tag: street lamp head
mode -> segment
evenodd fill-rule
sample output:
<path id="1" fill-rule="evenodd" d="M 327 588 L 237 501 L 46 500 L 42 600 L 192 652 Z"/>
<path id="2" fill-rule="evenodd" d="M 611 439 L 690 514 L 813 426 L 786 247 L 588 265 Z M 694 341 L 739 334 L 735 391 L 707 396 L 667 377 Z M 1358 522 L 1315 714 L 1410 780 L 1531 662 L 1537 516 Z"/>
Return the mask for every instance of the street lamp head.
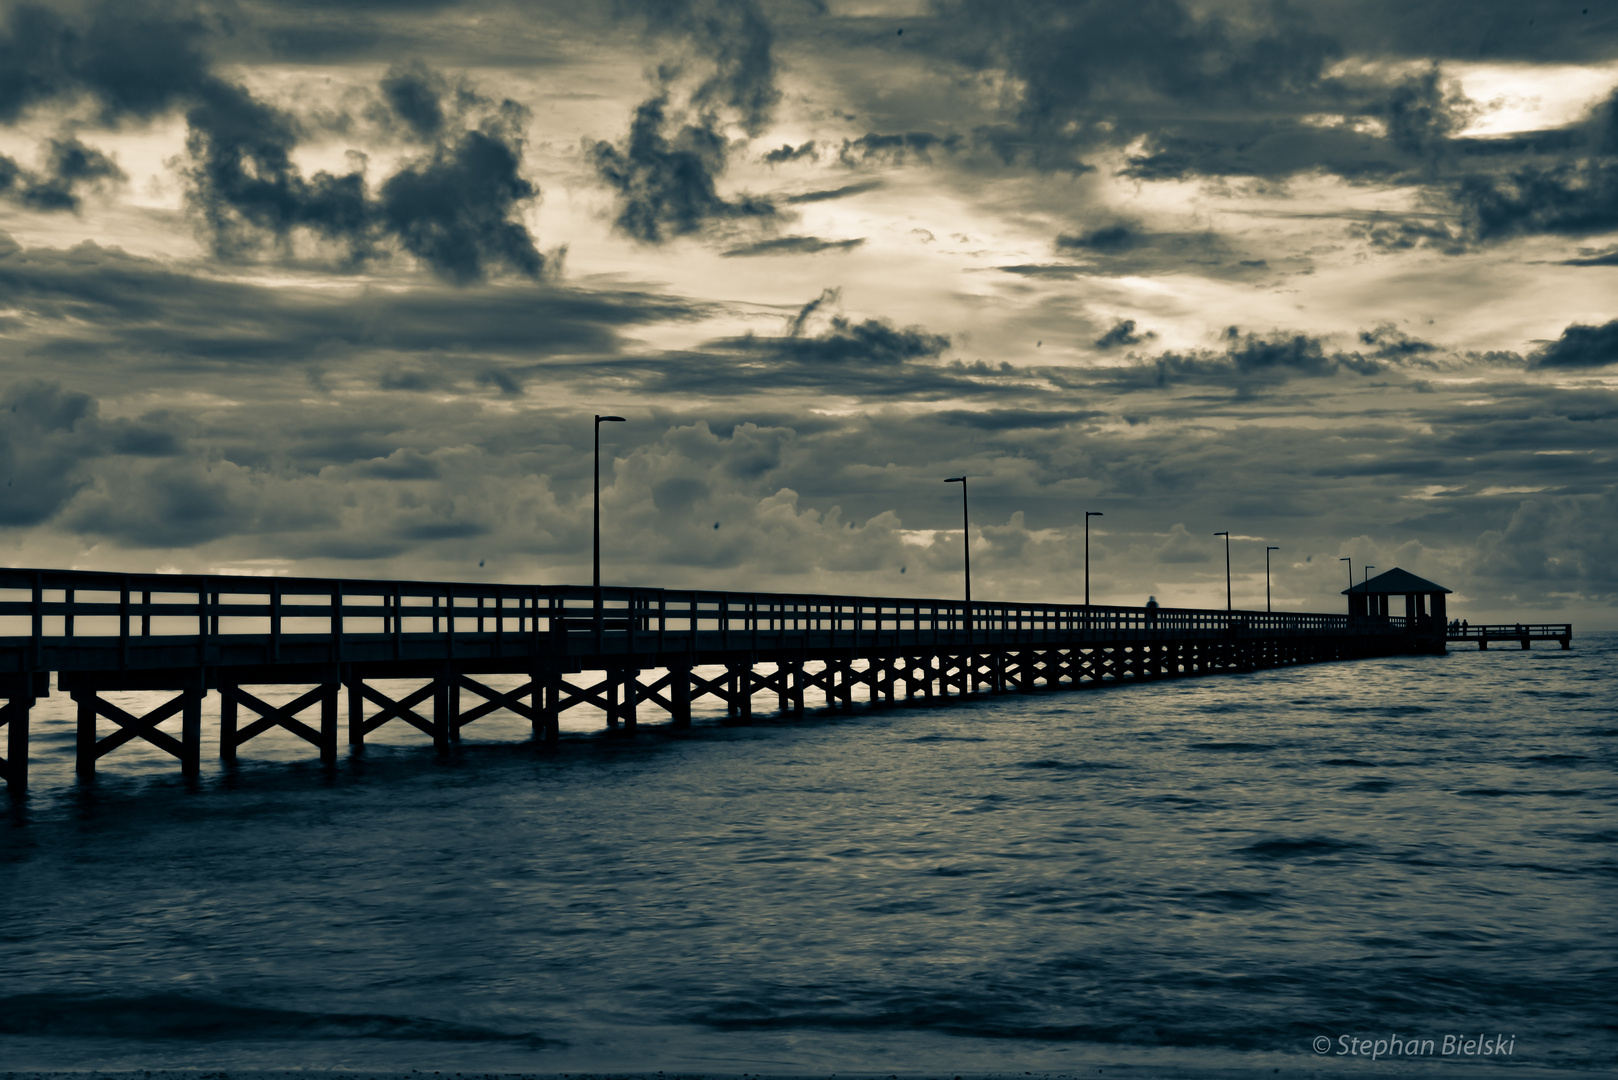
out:
<path id="1" fill-rule="evenodd" d="M 1268 546 L 1266 549 L 1267 551 L 1280 550 L 1280 547 L 1276 546 Z"/>
<path id="2" fill-rule="evenodd" d="M 603 422 L 626 422 L 626 418 L 618 416 L 606 415 L 596 415 L 594 420 L 598 423 Z"/>
<path id="3" fill-rule="evenodd" d="M 949 483 L 960 482 L 964 484 L 967 480 L 967 476 L 959 476 L 955 477 L 946 478 L 943 482 Z"/>
<path id="4" fill-rule="evenodd" d="M 1086 511 L 1085 514 L 1086 518 L 1093 516 L 1104 516 L 1104 512 L 1100 512 Z"/>
<path id="5" fill-rule="evenodd" d="M 1220 536 L 1224 536 L 1228 539 L 1229 535 L 1229 531 L 1220 531 L 1213 533 L 1213 535 Z"/>

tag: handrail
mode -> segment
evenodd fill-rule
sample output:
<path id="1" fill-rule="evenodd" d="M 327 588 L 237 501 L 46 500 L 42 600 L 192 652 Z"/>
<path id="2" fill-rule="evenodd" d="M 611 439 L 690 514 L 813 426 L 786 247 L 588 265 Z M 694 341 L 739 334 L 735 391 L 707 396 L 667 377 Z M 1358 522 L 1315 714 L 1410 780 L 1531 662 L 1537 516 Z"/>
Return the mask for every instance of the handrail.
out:
<path id="1" fill-rule="evenodd" d="M 196 663 L 216 663 L 221 650 L 243 642 L 263 642 L 266 662 L 277 663 L 293 647 L 323 641 L 330 663 L 359 658 L 356 643 L 378 646 L 364 654 L 400 660 L 417 645 L 432 643 L 445 658 L 470 655 L 585 651 L 586 638 L 600 651 L 608 642 L 631 651 L 658 652 L 673 648 L 914 647 L 921 648 L 1201 636 L 1384 635 L 1405 633 L 1407 619 L 1377 616 L 1009 602 L 936 599 L 764 593 L 586 586 L 221 575 L 124 574 L 94 571 L 0 568 L 0 650 L 22 649 L 14 663 L 34 671 L 69 661 L 68 651 L 116 646 L 118 667 L 142 664 L 130 650 L 159 645 L 195 647 Z M 1437 635 L 1441 628 L 1422 623 L 1417 628 Z"/>

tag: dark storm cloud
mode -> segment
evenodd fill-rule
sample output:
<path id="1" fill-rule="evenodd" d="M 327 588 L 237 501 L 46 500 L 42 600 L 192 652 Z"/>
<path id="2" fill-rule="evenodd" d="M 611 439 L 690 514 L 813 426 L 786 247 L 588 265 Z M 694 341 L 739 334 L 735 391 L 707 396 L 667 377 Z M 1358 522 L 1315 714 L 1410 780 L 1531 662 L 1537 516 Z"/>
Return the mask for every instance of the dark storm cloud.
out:
<path id="1" fill-rule="evenodd" d="M 1524 234 L 1550 234 L 1584 236 L 1618 230 L 1618 160 L 1607 161 L 1588 159 L 1545 166 L 1527 165 L 1499 175 L 1472 175 L 1459 182 L 1452 195 L 1463 213 L 1468 231 L 1482 241 L 1493 241 Z"/>
<path id="2" fill-rule="evenodd" d="M 1025 159 L 1038 167 L 1069 168 L 1079 163 L 1077 155 L 1092 145 L 1123 145 L 1139 135 L 1166 136 L 1207 130 L 1206 121 L 1241 110 L 1274 124 L 1301 111 L 1318 111 L 1325 70 L 1343 51 L 1331 37 L 1313 30 L 1306 15 L 1277 6 L 1255 20 L 1228 20 L 1215 13 L 1195 12 L 1174 0 L 1127 4 L 1098 0 L 1073 4 L 1044 0 L 1008 6 L 988 0 L 957 0 L 939 6 L 939 48 L 968 69 L 1004 71 L 1021 89 L 1014 123 L 980 131 L 977 138 L 996 147 L 1005 160 Z"/>
<path id="3" fill-rule="evenodd" d="M 440 145 L 431 156 L 401 168 L 381 186 L 379 215 L 403 247 L 450 280 L 464 284 L 481 280 L 492 266 L 503 266 L 530 278 L 539 277 L 545 263 L 525 225 L 516 219 L 521 204 L 537 197 L 538 190 L 520 175 L 521 145 L 509 127 L 465 132 L 450 146 Z"/>
<path id="4" fill-rule="evenodd" d="M 474 124 L 467 113 L 484 103 L 420 64 L 397 66 L 383 79 L 382 93 L 401 123 L 435 148 L 386 181 L 374 199 L 361 172 L 303 174 L 293 159 L 305 131 L 299 119 L 214 73 L 205 50 L 215 30 L 182 4 L 89 4 L 78 19 L 26 4 L 13 9 L 0 35 L 0 119 L 13 119 L 46 102 L 90 98 L 106 124 L 149 119 L 175 109 L 185 109 L 187 198 L 218 257 L 241 258 L 269 243 L 285 254 L 297 234 L 308 234 L 337 247 L 351 264 L 363 263 L 392 241 L 442 277 L 460 283 L 476 282 L 498 267 L 534 278 L 544 263 L 518 214 L 538 193 L 522 176 L 521 109 L 511 102 L 487 108 Z M 14 168 L 10 186 L 31 204 L 47 209 L 74 209 L 77 187 L 119 177 L 113 164 L 100 153 L 72 139 L 49 146 L 50 169 L 44 178 L 20 184 Z"/>
<path id="5" fill-rule="evenodd" d="M 777 211 L 769 200 L 743 194 L 729 200 L 718 193 L 718 180 L 726 170 L 730 154 L 739 151 L 724 134 L 728 122 L 736 123 L 751 137 L 766 129 L 781 95 L 775 81 L 772 26 L 754 0 L 631 0 L 625 7 L 644 18 L 651 33 L 676 42 L 686 62 L 665 64 L 659 72 L 660 92 L 637 107 L 622 145 L 599 139 L 585 147 L 600 179 L 616 191 L 619 203 L 617 229 L 644 243 L 659 244 L 670 238 L 700 232 L 711 223 L 773 217 Z M 674 86 L 688 69 L 698 70 L 696 86 L 674 107 Z M 814 152 L 811 142 L 798 150 L 786 146 L 770 155 L 772 163 Z"/>
<path id="6" fill-rule="evenodd" d="M 301 136 L 297 120 L 230 84 L 214 83 L 205 89 L 202 102 L 188 111 L 191 201 L 208 224 L 216 253 L 230 258 L 251 250 L 266 236 L 284 246 L 300 228 L 341 245 L 356 264 L 374 256 L 378 241 L 392 239 L 443 278 L 463 285 L 480 280 L 498 267 L 536 278 L 545 264 L 519 214 L 522 205 L 536 198 L 539 191 L 521 175 L 523 109 L 509 100 L 491 111 L 471 130 L 449 131 L 439 94 L 451 91 L 424 68 L 389 74 L 389 99 L 415 133 L 439 139 L 431 154 L 404 165 L 383 183 L 374 200 L 360 171 L 337 176 L 323 171 L 306 180 L 290 156 Z"/>
<path id="7" fill-rule="evenodd" d="M 442 75 L 430 69 L 418 60 L 405 64 L 395 64 L 386 74 L 379 87 L 389 108 L 419 139 L 435 140 L 444 129 L 447 119 L 442 100 L 449 89 Z"/>
<path id="8" fill-rule="evenodd" d="M 11 9 L 0 32 L 0 121 L 11 122 L 35 105 L 83 93 L 95 100 L 104 123 L 115 124 L 127 118 L 146 120 L 172 110 L 212 79 L 203 45 L 211 32 L 197 8 L 184 4 L 117 0 L 87 5 L 83 21 L 71 21 L 58 5 L 20 4 Z"/>
<path id="9" fill-rule="evenodd" d="M 30 209 L 46 211 L 77 211 L 81 206 L 81 189 L 100 187 L 108 183 L 126 180 L 125 174 L 109 157 L 71 136 L 64 139 L 51 139 L 46 145 L 46 168 L 40 174 L 27 170 L 11 159 L 0 154 L 0 195 L 14 200 Z"/>
<path id="10" fill-rule="evenodd" d="M 696 318 L 705 308 L 687 301 L 637 292 L 594 292 L 543 285 L 465 289 L 419 288 L 407 293 L 358 291 L 335 296 L 330 289 L 279 288 L 188 274 L 153 261 L 86 243 L 71 249 L 22 249 L 7 241 L 0 245 L 0 297 L 28 318 L 29 332 L 11 334 L 14 352 L 89 364 L 105 377 L 117 378 L 106 358 L 116 354 L 124 365 L 119 371 L 298 363 L 345 355 L 350 363 L 374 353 L 528 357 L 618 351 L 620 329 L 647 322 Z"/>
<path id="11" fill-rule="evenodd" d="M 1374 354 L 1377 359 L 1399 362 L 1406 362 L 1438 352 L 1437 347 L 1429 343 L 1413 338 L 1389 322 L 1369 331 L 1361 331 L 1358 338 L 1362 344 L 1375 350 Z"/>
<path id="12" fill-rule="evenodd" d="M 1593 251 L 1586 249 L 1587 253 L 1578 258 L 1563 260 L 1562 265 L 1579 266 L 1613 266 L 1618 265 L 1618 247 L 1602 251 Z"/>
<path id="13" fill-rule="evenodd" d="M 1114 224 L 1076 235 L 1060 234 L 1054 244 L 1059 251 L 1085 251 L 1111 254 L 1130 250 L 1141 245 L 1144 239 L 1136 227 L 1126 224 Z"/>
<path id="14" fill-rule="evenodd" d="M 1224 331 L 1225 350 L 1167 351 L 1109 376 L 1120 388 L 1168 387 L 1181 382 L 1232 386 L 1244 397 L 1299 377 L 1329 377 L 1345 371 L 1360 375 L 1373 375 L 1383 370 L 1383 364 L 1356 352 L 1329 351 L 1322 339 L 1306 334 L 1278 331 L 1265 334 L 1243 333 L 1235 325 Z"/>
<path id="15" fill-rule="evenodd" d="M 786 236 L 730 249 L 722 253 L 724 257 L 746 257 L 768 255 L 790 255 L 815 254 L 827 251 L 850 251 L 864 244 L 865 238 L 858 238 L 834 241 L 810 236 Z"/>
<path id="16" fill-rule="evenodd" d="M 339 176 L 323 171 L 306 180 L 291 158 L 301 134 L 295 118 L 262 102 L 241 87 L 211 79 L 197 89 L 200 100 L 187 111 L 188 201 L 206 224 L 215 254 L 230 259 L 253 252 L 266 237 L 285 245 L 300 227 L 347 246 L 350 258 L 362 262 L 371 252 L 370 208 L 363 176 L 357 172 Z"/>
<path id="17" fill-rule="evenodd" d="M 626 7 L 644 16 L 652 33 L 674 38 L 710 68 L 691 95 L 691 105 L 699 111 L 731 110 L 749 135 L 757 135 L 766 127 L 781 96 L 775 81 L 775 63 L 772 50 L 774 30 L 759 5 L 751 0 L 626 0 Z"/>
<path id="18" fill-rule="evenodd" d="M 1618 319 L 1599 326 L 1591 326 L 1576 324 L 1568 326 L 1557 340 L 1534 354 L 1533 361 L 1536 367 L 1574 369 L 1599 367 L 1618 363 Z"/>
<path id="19" fill-rule="evenodd" d="M 1402 218 L 1386 215 L 1378 215 L 1369 220 L 1348 225 L 1348 234 L 1365 242 L 1370 246 L 1386 251 L 1402 251 L 1422 247 L 1433 247 L 1447 254 L 1459 254 L 1469 250 L 1460 229 L 1431 218 Z"/>
<path id="20" fill-rule="evenodd" d="M 884 187 L 883 181 L 869 181 L 853 184 L 840 186 L 836 188 L 807 192 L 787 197 L 784 201 L 789 204 L 800 204 L 834 200 L 853 196 Z"/>
<path id="21" fill-rule="evenodd" d="M 797 147 L 785 144 L 778 149 L 770 151 L 764 155 L 763 160 L 766 164 L 774 165 L 786 163 L 806 158 L 813 160 L 818 160 L 815 141 L 811 140 Z"/>
<path id="22" fill-rule="evenodd" d="M 1184 273 L 1189 267 L 1202 276 L 1242 280 L 1268 275 L 1271 268 L 1265 260 L 1241 258 L 1240 237 L 1225 237 L 1210 231 L 1197 232 L 1151 231 L 1123 221 L 1076 233 L 1059 234 L 1054 243 L 1058 253 L 1086 260 L 1083 264 L 1054 264 L 999 267 L 1004 271 L 1033 276 L 1073 276 L 1081 265 L 1085 273 L 1109 276 L 1148 276 L 1167 273 Z M 1305 261 L 1296 258 L 1278 260 L 1283 270 L 1296 271 L 1308 268 Z"/>
<path id="23" fill-rule="evenodd" d="M 88 484 L 93 461 L 112 455 L 149 459 L 169 458 L 181 452 L 180 420 L 163 411 L 135 419 L 103 420 L 97 400 L 88 394 L 64 388 L 57 382 L 25 377 L 0 390 L 0 481 L 4 491 L 0 501 L 0 526 L 34 525 L 49 519 Z"/>
<path id="24" fill-rule="evenodd" d="M 602 140 L 587 149 L 599 176 L 618 193 L 620 207 L 615 224 L 624 233 L 647 244 L 659 244 L 671 237 L 697 233 L 711 222 L 774 217 L 777 211 L 770 201 L 746 195 L 727 200 L 717 192 L 717 179 L 724 173 L 730 146 L 711 117 L 682 125 L 672 135 L 665 132 L 674 125 L 667 118 L 667 95 L 643 102 L 637 109 L 628 135 L 621 147 Z"/>
<path id="25" fill-rule="evenodd" d="M 1119 321 L 1100 338 L 1093 342 L 1097 348 L 1104 349 L 1134 345 L 1156 338 L 1156 332 L 1137 333 L 1135 320 L 1125 319 Z"/>
<path id="26" fill-rule="evenodd" d="M 1398 0 L 1314 0 L 1309 6 L 1317 25 L 1340 39 L 1350 52 L 1400 59 L 1511 60 L 1561 63 L 1609 60 L 1618 50 L 1618 16 L 1609 5 L 1580 0 L 1478 0 L 1461 11 L 1436 5 L 1411 4 Z"/>
<path id="27" fill-rule="evenodd" d="M 1387 126 L 1389 139 L 1399 149 L 1416 156 L 1427 156 L 1441 151 L 1447 142 L 1482 110 L 1464 95 L 1458 82 L 1444 79 L 1440 70 L 1435 66 L 1395 86 L 1379 111 Z"/>
<path id="28" fill-rule="evenodd" d="M 644 395 L 699 394 L 728 398 L 753 394 L 775 395 L 803 391 L 871 400 L 1024 397 L 1039 393 L 1045 385 L 1036 373 L 1007 364 L 940 362 L 951 338 L 916 326 L 900 327 L 880 317 L 857 321 L 841 316 L 824 317 L 824 308 L 838 300 L 837 290 L 827 290 L 790 320 L 783 336 L 748 335 L 711 341 L 692 351 L 645 357 L 625 357 L 592 367 L 573 367 L 574 378 L 603 380 L 618 387 L 631 380 Z M 807 331 L 811 320 L 822 325 L 816 333 Z"/>
<path id="29" fill-rule="evenodd" d="M 939 135 L 922 131 L 890 134 L 869 133 L 856 139 L 845 139 L 838 153 L 838 161 L 850 168 L 868 164 L 904 164 L 912 160 L 925 164 L 933 163 L 935 153 L 953 153 L 965 147 L 965 140 L 959 134 Z"/>

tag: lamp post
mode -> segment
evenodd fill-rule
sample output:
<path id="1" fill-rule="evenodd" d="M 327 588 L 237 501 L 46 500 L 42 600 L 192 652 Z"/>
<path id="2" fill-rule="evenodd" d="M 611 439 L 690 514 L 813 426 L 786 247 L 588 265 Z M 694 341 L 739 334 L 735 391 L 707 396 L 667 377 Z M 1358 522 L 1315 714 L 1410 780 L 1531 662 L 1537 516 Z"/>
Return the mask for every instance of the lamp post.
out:
<path id="1" fill-rule="evenodd" d="M 1225 556 L 1227 576 L 1227 613 L 1232 612 L 1231 589 L 1230 560 L 1229 551 L 1229 531 L 1215 532 L 1213 535 L 1222 536 L 1225 538 Z"/>
<path id="2" fill-rule="evenodd" d="M 603 422 L 626 422 L 624 417 L 596 414 L 594 418 L 594 445 L 595 455 L 594 478 L 594 535 L 593 558 L 593 586 L 597 592 L 596 600 L 598 607 L 600 602 L 601 576 L 600 558 L 601 546 L 600 505 L 600 446 L 599 425 Z"/>
<path id="3" fill-rule="evenodd" d="M 965 583 L 966 626 L 969 643 L 973 636 L 973 624 L 970 579 L 970 539 L 968 493 L 967 477 L 963 475 L 944 479 L 946 483 L 958 483 L 962 484 L 963 508 L 963 559 Z"/>
<path id="4" fill-rule="evenodd" d="M 1271 600 L 1270 567 L 1270 559 L 1269 552 L 1281 549 L 1277 546 L 1266 546 L 1266 608 L 1267 612 L 1272 611 Z"/>
<path id="5" fill-rule="evenodd" d="M 1362 568 L 1363 579 L 1362 577 L 1362 584 L 1368 583 L 1368 576 L 1370 568 L 1371 570 L 1375 566 L 1365 565 Z"/>
<path id="6" fill-rule="evenodd" d="M 1351 557 L 1340 557 L 1339 561 L 1344 561 L 1348 563 L 1348 583 L 1351 590 L 1352 587 L 1352 562 Z"/>
<path id="7" fill-rule="evenodd" d="M 1085 511 L 1085 605 L 1087 609 L 1090 605 L 1090 572 L 1089 568 L 1090 536 L 1089 526 L 1091 517 L 1098 516 L 1104 516 L 1103 512 Z"/>

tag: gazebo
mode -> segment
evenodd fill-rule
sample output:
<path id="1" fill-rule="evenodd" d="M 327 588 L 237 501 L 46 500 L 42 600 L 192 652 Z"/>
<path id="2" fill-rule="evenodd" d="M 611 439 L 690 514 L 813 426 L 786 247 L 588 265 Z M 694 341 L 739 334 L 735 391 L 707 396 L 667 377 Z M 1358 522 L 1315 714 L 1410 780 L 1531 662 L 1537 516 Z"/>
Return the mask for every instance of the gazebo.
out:
<path id="1" fill-rule="evenodd" d="M 1348 598 L 1348 613 L 1350 617 L 1389 618 L 1389 597 L 1396 595 L 1404 595 L 1406 626 L 1410 631 L 1443 634 L 1447 622 L 1446 597 L 1451 590 L 1399 568 L 1395 568 L 1343 591 Z"/>

